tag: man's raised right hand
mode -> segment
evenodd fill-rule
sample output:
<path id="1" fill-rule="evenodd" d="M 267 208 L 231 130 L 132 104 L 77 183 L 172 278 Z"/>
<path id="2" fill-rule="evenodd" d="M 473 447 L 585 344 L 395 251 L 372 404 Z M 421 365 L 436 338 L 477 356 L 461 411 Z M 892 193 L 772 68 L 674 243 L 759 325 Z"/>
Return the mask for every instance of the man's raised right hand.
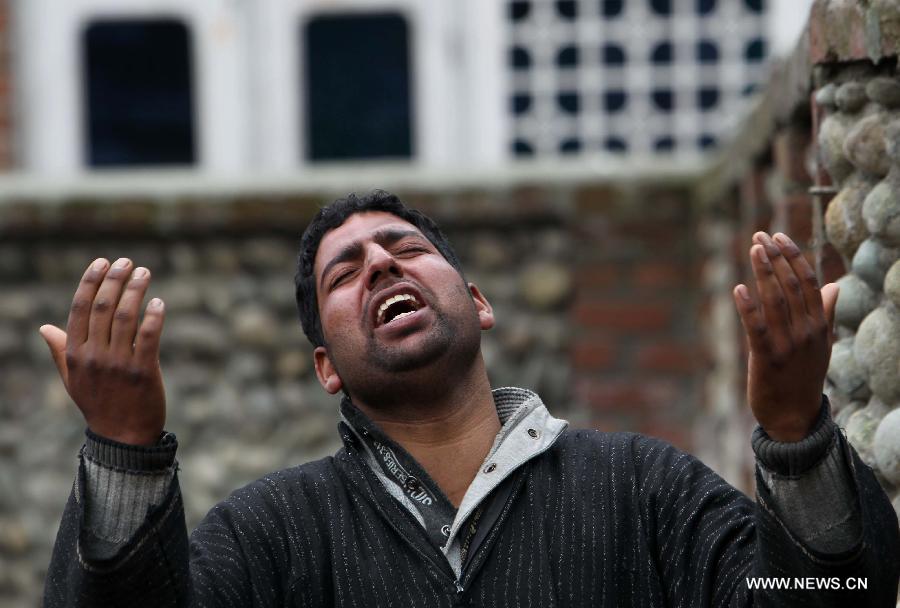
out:
<path id="1" fill-rule="evenodd" d="M 165 395 L 159 363 L 159 348 L 164 316 L 164 306 L 161 300 L 153 298 L 146 308 L 142 322 L 138 325 L 140 308 L 150 280 L 150 271 L 140 266 L 132 272 L 132 261 L 126 258 L 119 259 L 111 266 L 105 258 L 94 261 L 84 274 L 73 298 L 66 331 L 52 325 L 42 325 L 39 332 L 47 343 L 67 391 L 82 413 L 90 429 L 98 435 L 127 444 L 147 446 L 157 444 L 165 422 Z"/>

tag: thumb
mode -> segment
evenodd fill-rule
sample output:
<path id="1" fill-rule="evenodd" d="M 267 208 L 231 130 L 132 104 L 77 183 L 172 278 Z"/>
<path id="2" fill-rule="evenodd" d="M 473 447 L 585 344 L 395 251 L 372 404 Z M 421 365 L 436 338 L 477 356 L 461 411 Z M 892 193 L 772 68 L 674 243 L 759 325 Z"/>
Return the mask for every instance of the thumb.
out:
<path id="1" fill-rule="evenodd" d="M 39 333 L 48 345 L 51 355 L 63 381 L 64 385 L 68 386 L 67 372 L 67 368 L 65 356 L 67 337 L 67 333 L 54 325 L 46 324 L 39 327 Z"/>
<path id="2" fill-rule="evenodd" d="M 833 337 L 834 328 L 835 310 L 840 288 L 837 283 L 829 283 L 822 287 L 821 292 L 822 299 L 825 317 L 829 333 L 829 338 Z"/>

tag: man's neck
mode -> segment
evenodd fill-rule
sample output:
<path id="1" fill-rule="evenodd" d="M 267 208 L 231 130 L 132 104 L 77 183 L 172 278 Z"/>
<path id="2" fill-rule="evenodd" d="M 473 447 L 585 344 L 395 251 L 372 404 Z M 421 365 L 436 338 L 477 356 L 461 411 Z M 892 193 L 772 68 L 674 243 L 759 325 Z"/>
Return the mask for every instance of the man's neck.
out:
<path id="1" fill-rule="evenodd" d="M 501 426 L 486 373 L 480 373 L 469 382 L 463 381 L 455 384 L 440 398 L 385 410 L 354 402 L 389 437 L 404 448 L 431 476 L 454 506 L 458 507 L 484 459 L 487 455 Z"/>

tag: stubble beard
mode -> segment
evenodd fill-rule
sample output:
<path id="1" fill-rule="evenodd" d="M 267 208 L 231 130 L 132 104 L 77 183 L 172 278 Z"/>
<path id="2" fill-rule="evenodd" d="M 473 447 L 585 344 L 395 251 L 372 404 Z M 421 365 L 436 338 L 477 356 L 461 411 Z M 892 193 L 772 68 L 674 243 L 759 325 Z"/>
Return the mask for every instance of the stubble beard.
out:
<path id="1" fill-rule="evenodd" d="M 448 379 L 463 374 L 466 367 L 472 365 L 479 355 L 481 330 L 474 304 L 470 299 L 471 310 L 454 319 L 435 303 L 436 298 L 431 298 L 431 311 L 434 316 L 431 326 L 417 331 L 426 335 L 416 336 L 417 345 L 387 345 L 379 341 L 371 332 L 366 339 L 364 353 L 356 354 L 352 363 L 349 358 L 345 361 L 346 367 L 333 357 L 332 361 L 338 373 L 345 381 L 344 390 L 355 395 L 371 406 L 377 403 L 386 404 L 401 396 L 398 391 L 407 396 L 424 392 L 443 392 L 443 383 Z M 342 370 L 348 372 L 352 369 L 356 372 L 344 377 Z M 470 297 L 466 288 L 465 296 Z"/>
<path id="2" fill-rule="evenodd" d="M 379 371 L 389 373 L 401 373 L 424 367 L 433 363 L 443 355 L 451 347 L 453 338 L 452 323 L 444 312 L 436 308 L 431 308 L 435 318 L 431 327 L 426 329 L 427 335 L 420 338 L 420 343 L 413 351 L 408 347 L 386 345 L 378 340 L 373 333 L 368 336 L 366 350 L 366 358 Z"/>

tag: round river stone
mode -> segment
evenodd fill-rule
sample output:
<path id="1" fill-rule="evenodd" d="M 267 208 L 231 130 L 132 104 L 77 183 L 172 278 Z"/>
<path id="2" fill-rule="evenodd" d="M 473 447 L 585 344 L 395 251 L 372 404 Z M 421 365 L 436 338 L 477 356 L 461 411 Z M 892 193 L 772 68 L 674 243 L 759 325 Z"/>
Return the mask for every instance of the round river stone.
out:
<path id="1" fill-rule="evenodd" d="M 882 181 L 871 190 L 865 198 L 861 210 L 866 229 L 871 234 L 878 237 L 887 246 L 900 246 L 900 194 L 897 190 L 898 184 L 890 179 Z"/>
<path id="2" fill-rule="evenodd" d="M 871 175 L 882 177 L 886 175 L 890 167 L 890 159 L 885 152 L 885 125 L 888 121 L 883 113 L 876 113 L 860 120 L 849 131 L 846 139 L 843 144 L 844 156 L 860 170 Z"/>
<path id="3" fill-rule="evenodd" d="M 839 340 L 833 346 L 827 377 L 835 386 L 839 390 L 853 400 L 868 399 L 870 395 L 870 390 L 868 386 L 865 372 L 853 356 L 853 337 Z"/>
<path id="4" fill-rule="evenodd" d="M 840 289 L 835 311 L 835 320 L 838 325 L 852 329 L 856 329 L 862 321 L 878 304 L 878 296 L 876 292 L 857 276 L 851 273 L 843 276 L 837 282 Z"/>
<path id="5" fill-rule="evenodd" d="M 863 462 L 870 466 L 874 466 L 874 457 L 872 446 L 875 432 L 881 420 L 889 409 L 874 396 L 865 407 L 853 413 L 847 420 L 845 428 L 847 439 L 857 451 Z"/>
<path id="6" fill-rule="evenodd" d="M 872 394 L 887 403 L 900 403 L 900 314 L 891 306 L 881 306 L 872 311 L 860 324 L 854 342 L 854 357 L 866 372 Z"/>
<path id="7" fill-rule="evenodd" d="M 836 112 L 826 117 L 821 124 L 818 135 L 818 142 L 819 154 L 823 164 L 834 182 L 840 184 L 853 172 L 854 168 L 844 154 L 843 144 L 847 137 L 847 133 L 853 122 L 851 117 Z"/>
<path id="8" fill-rule="evenodd" d="M 849 180 L 828 205 L 825 218 L 825 224 L 827 237 L 830 243 L 848 260 L 852 259 L 857 248 L 868 236 L 862 214 L 863 204 L 872 189 L 872 182 L 854 176 Z"/>
<path id="9" fill-rule="evenodd" d="M 873 455 L 878 468 L 882 475 L 892 483 L 900 486 L 900 409 L 895 409 L 885 415 L 878 426 L 874 436 L 873 445 Z"/>
<path id="10" fill-rule="evenodd" d="M 880 290 L 884 282 L 885 276 L 892 264 L 900 258 L 900 248 L 891 248 L 883 246 L 877 239 L 869 238 L 860 245 L 855 254 L 852 261 L 852 272 L 862 279 L 875 290 Z"/>
<path id="11" fill-rule="evenodd" d="M 868 100 L 866 93 L 865 86 L 859 82 L 852 81 L 845 83 L 838 88 L 835 97 L 836 104 L 841 111 L 847 113 L 854 113 L 858 111 L 865 105 Z"/>
<path id="12" fill-rule="evenodd" d="M 900 82 L 896 78 L 888 77 L 877 77 L 870 80 L 865 87 L 865 91 L 869 99 L 887 108 L 892 108 L 900 106 Z"/>
<path id="13" fill-rule="evenodd" d="M 893 264 L 886 274 L 883 287 L 885 295 L 896 307 L 900 308 L 900 260 L 899 260 Z"/>

